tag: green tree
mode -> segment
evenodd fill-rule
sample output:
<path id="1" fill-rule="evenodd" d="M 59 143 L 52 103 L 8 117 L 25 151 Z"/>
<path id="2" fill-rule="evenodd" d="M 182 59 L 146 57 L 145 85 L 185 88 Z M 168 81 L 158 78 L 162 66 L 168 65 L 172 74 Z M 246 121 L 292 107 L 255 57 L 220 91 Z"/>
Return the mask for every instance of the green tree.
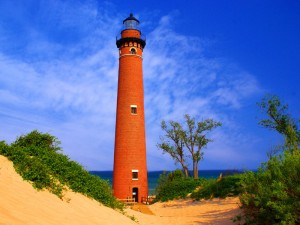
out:
<path id="1" fill-rule="evenodd" d="M 173 121 L 169 121 L 168 123 L 163 120 L 161 124 L 162 131 L 165 131 L 165 135 L 161 137 L 161 142 L 157 145 L 159 149 L 162 149 L 164 153 L 168 153 L 176 162 L 180 163 L 186 176 L 188 176 L 187 156 L 192 159 L 193 167 L 193 174 L 194 178 L 198 178 L 198 165 L 199 161 L 203 159 L 203 148 L 207 146 L 208 143 L 214 141 L 206 136 L 208 133 L 217 127 L 221 126 L 221 122 L 217 122 L 212 119 L 208 119 L 197 122 L 195 118 L 191 116 L 187 114 L 184 116 L 185 122 L 183 126 L 179 122 Z"/>
<path id="2" fill-rule="evenodd" d="M 262 164 L 257 173 L 251 172 L 246 173 L 242 178 L 240 184 L 243 192 L 240 196 L 242 207 L 244 211 L 242 216 L 246 224 L 292 224 L 300 224 L 300 156 L 299 145 L 300 135 L 297 122 L 288 112 L 288 105 L 283 105 L 277 96 L 267 96 L 258 104 L 267 117 L 259 122 L 262 126 L 275 130 L 284 136 L 285 140 L 285 144 L 278 147 L 282 154 L 278 154 L 279 151 L 275 152 L 276 154 L 271 155 L 269 161 Z"/>
<path id="3" fill-rule="evenodd" d="M 157 147 L 163 150 L 163 153 L 168 153 L 176 163 L 180 163 L 183 169 L 185 176 L 188 177 L 188 167 L 186 161 L 186 157 L 184 153 L 184 148 L 183 133 L 182 135 L 183 129 L 180 123 L 173 121 L 169 121 L 169 125 L 164 121 L 161 122 L 161 127 L 165 132 L 166 133 L 164 137 L 160 137 L 161 141 L 162 142 L 157 145 Z"/>
<path id="4" fill-rule="evenodd" d="M 280 100 L 277 96 L 273 95 L 268 95 L 258 104 L 264 114 L 266 114 L 267 118 L 260 121 L 259 124 L 267 128 L 275 130 L 279 133 L 283 135 L 285 139 L 285 148 L 292 150 L 298 150 L 300 143 L 300 132 L 298 128 L 298 125 L 295 119 L 291 117 L 291 116 L 288 112 L 288 104 L 282 104 Z"/>
<path id="5" fill-rule="evenodd" d="M 203 159 L 204 151 L 203 153 L 202 149 L 207 146 L 208 143 L 214 141 L 211 139 L 207 138 L 207 133 L 211 131 L 215 128 L 222 125 L 221 124 L 220 122 L 217 122 L 212 119 L 208 119 L 198 122 L 195 121 L 195 118 L 191 118 L 187 113 L 184 117 L 185 117 L 185 121 L 187 125 L 187 129 L 182 133 L 183 135 L 182 137 L 185 145 L 189 152 L 192 159 L 193 165 L 193 174 L 194 178 L 198 178 L 198 164 L 201 159 Z"/>

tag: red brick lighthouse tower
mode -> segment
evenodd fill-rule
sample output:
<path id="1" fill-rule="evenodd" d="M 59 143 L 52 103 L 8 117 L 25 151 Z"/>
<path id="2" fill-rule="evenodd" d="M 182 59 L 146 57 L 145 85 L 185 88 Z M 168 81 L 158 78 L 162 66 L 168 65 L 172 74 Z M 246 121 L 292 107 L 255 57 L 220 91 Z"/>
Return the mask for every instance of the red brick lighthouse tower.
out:
<path id="1" fill-rule="evenodd" d="M 134 198 L 136 202 L 141 202 L 143 198 L 148 196 L 147 166 L 146 161 L 145 119 L 144 118 L 144 95 L 143 86 L 142 57 L 143 49 L 146 44 L 145 40 L 141 36 L 141 32 L 138 28 L 139 22 L 131 13 L 130 16 L 123 21 L 124 28 L 121 32 L 121 37 L 117 39 L 116 44 L 119 49 L 119 64 L 118 87 L 116 122 L 115 138 L 114 161 L 113 186 L 114 196 L 120 199 L 130 198 Z"/>

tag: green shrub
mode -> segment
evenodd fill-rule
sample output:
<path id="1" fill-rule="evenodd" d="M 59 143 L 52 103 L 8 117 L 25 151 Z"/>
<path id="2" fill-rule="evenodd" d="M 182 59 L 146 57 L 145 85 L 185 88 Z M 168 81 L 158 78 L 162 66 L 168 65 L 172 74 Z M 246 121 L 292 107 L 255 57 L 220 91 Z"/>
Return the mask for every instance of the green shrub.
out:
<path id="1" fill-rule="evenodd" d="M 166 172 L 160 175 L 156 192 L 157 193 L 156 198 L 157 201 L 166 201 L 178 198 L 185 198 L 190 192 L 192 198 L 196 200 L 205 199 L 209 199 L 215 197 L 220 198 L 224 198 L 230 196 L 236 196 L 240 194 L 241 188 L 239 183 L 243 174 L 240 174 L 225 176 L 220 179 L 208 179 L 199 178 L 201 179 L 187 178 L 185 177 L 181 170 L 174 170 L 176 171 L 167 174 Z"/>
<path id="2" fill-rule="evenodd" d="M 5 142 L 0 142 L 0 154 L 9 158 L 14 164 L 15 169 L 23 178 L 25 180 L 32 182 L 33 186 L 38 189 L 47 189 L 61 198 L 64 187 L 65 185 L 75 192 L 79 192 L 100 202 L 107 206 L 114 208 L 122 208 L 122 205 L 113 197 L 111 188 L 108 182 L 103 180 L 96 176 L 90 174 L 78 163 L 70 160 L 67 156 L 57 152 L 62 149 L 59 146 L 59 141 L 54 137 L 49 134 L 43 134 L 36 131 L 34 131 L 26 135 L 19 137 L 15 142 L 8 146 Z"/>
<path id="3" fill-rule="evenodd" d="M 36 130 L 33 131 L 29 133 L 29 134 L 18 137 L 14 143 L 13 142 L 12 147 L 17 146 L 22 147 L 26 147 L 26 150 L 31 150 L 33 149 L 28 149 L 28 147 L 32 147 L 35 149 L 37 148 L 46 150 L 51 151 L 56 151 L 54 152 L 61 150 L 61 148 L 59 146 L 61 143 L 57 138 L 46 133 L 45 134 L 41 133 Z M 34 151 L 31 151 L 32 154 L 34 154 Z"/>
<path id="4" fill-rule="evenodd" d="M 219 179 L 209 179 L 202 183 L 201 187 L 197 190 L 192 193 L 191 197 L 197 200 L 204 199 L 210 199 L 215 197 L 218 198 L 225 198 L 231 196 L 236 196 L 240 194 L 241 190 L 240 184 L 239 183 L 243 174 L 237 174 L 235 175 L 231 175 L 223 177 Z"/>
<path id="5" fill-rule="evenodd" d="M 293 152 L 287 151 L 282 155 L 272 157 L 268 162 L 263 164 L 258 173 L 249 172 L 242 178 L 241 183 L 243 191 L 240 198 L 244 212 L 244 218 L 247 224 L 300 224 L 300 151 L 295 151 Z"/>
<path id="6" fill-rule="evenodd" d="M 0 155 L 7 156 L 8 155 L 10 150 L 10 146 L 3 141 L 0 141 Z"/>
<path id="7" fill-rule="evenodd" d="M 175 171 L 168 174 L 164 172 L 165 173 L 161 174 L 159 179 L 157 188 L 156 189 L 156 201 L 166 201 L 175 199 L 180 198 L 184 198 L 190 193 L 195 190 L 196 187 L 200 185 L 203 181 L 203 179 L 186 178 L 180 170 L 175 170 Z"/>

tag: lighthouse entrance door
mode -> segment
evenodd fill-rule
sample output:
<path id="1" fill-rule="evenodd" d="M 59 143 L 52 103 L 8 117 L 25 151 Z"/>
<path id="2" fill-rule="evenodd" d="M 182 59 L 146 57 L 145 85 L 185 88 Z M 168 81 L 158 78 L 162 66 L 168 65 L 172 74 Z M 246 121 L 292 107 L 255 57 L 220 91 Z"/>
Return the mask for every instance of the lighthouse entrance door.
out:
<path id="1" fill-rule="evenodd" d="M 138 187 L 137 189 L 136 187 L 132 189 L 132 198 L 136 201 L 134 202 L 138 202 Z"/>

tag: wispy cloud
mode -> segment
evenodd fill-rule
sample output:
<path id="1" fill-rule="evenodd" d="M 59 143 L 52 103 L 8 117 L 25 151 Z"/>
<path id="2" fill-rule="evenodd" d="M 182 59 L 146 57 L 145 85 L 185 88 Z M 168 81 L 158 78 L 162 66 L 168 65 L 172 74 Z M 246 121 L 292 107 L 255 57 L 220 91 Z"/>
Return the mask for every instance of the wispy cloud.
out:
<path id="1" fill-rule="evenodd" d="M 92 1 L 88 4 L 74 4 L 51 1 L 47 7 L 41 5 L 41 12 L 36 19 L 42 20 L 37 24 L 31 20 L 27 20 L 28 39 L 22 53 L 8 47 L 14 43 L 7 42 L 7 47 L 0 50 L 0 111 L 0 121 L 3 125 L 0 134 L 5 140 L 13 140 L 12 136 L 17 136 L 32 129 L 37 129 L 57 135 L 62 141 L 65 153 L 75 160 L 79 161 L 89 169 L 112 169 L 113 155 L 116 100 L 118 65 L 118 54 L 114 38 L 121 27 L 120 24 L 124 18 L 107 8 L 98 6 Z M 212 145 L 208 156 L 210 161 L 219 163 L 224 154 L 220 154 L 221 149 L 232 155 L 238 155 L 240 161 L 247 160 L 239 154 L 238 144 L 246 147 L 247 137 L 241 135 L 238 142 L 227 132 L 239 133 L 239 121 L 230 118 L 230 114 L 242 109 L 245 101 L 259 92 L 261 88 L 254 76 L 230 62 L 223 59 L 214 59 L 206 57 L 203 50 L 207 47 L 200 37 L 187 36 L 177 33 L 171 25 L 170 21 L 178 19 L 175 13 L 162 16 L 158 24 L 152 24 L 153 30 L 147 34 L 147 44 L 144 54 L 144 74 L 147 132 L 148 164 L 150 169 L 165 169 L 160 166 L 171 168 L 174 166 L 172 161 L 155 148 L 160 134 L 160 120 L 181 120 L 185 113 L 204 118 L 212 118 L 222 121 L 225 128 L 219 131 L 215 137 L 218 141 Z M 143 22 L 148 23 L 152 19 L 149 15 Z M 5 32 L 2 37 L 12 35 Z M 40 26 L 50 24 L 49 28 Z M 226 139 L 226 148 L 223 146 Z"/>

